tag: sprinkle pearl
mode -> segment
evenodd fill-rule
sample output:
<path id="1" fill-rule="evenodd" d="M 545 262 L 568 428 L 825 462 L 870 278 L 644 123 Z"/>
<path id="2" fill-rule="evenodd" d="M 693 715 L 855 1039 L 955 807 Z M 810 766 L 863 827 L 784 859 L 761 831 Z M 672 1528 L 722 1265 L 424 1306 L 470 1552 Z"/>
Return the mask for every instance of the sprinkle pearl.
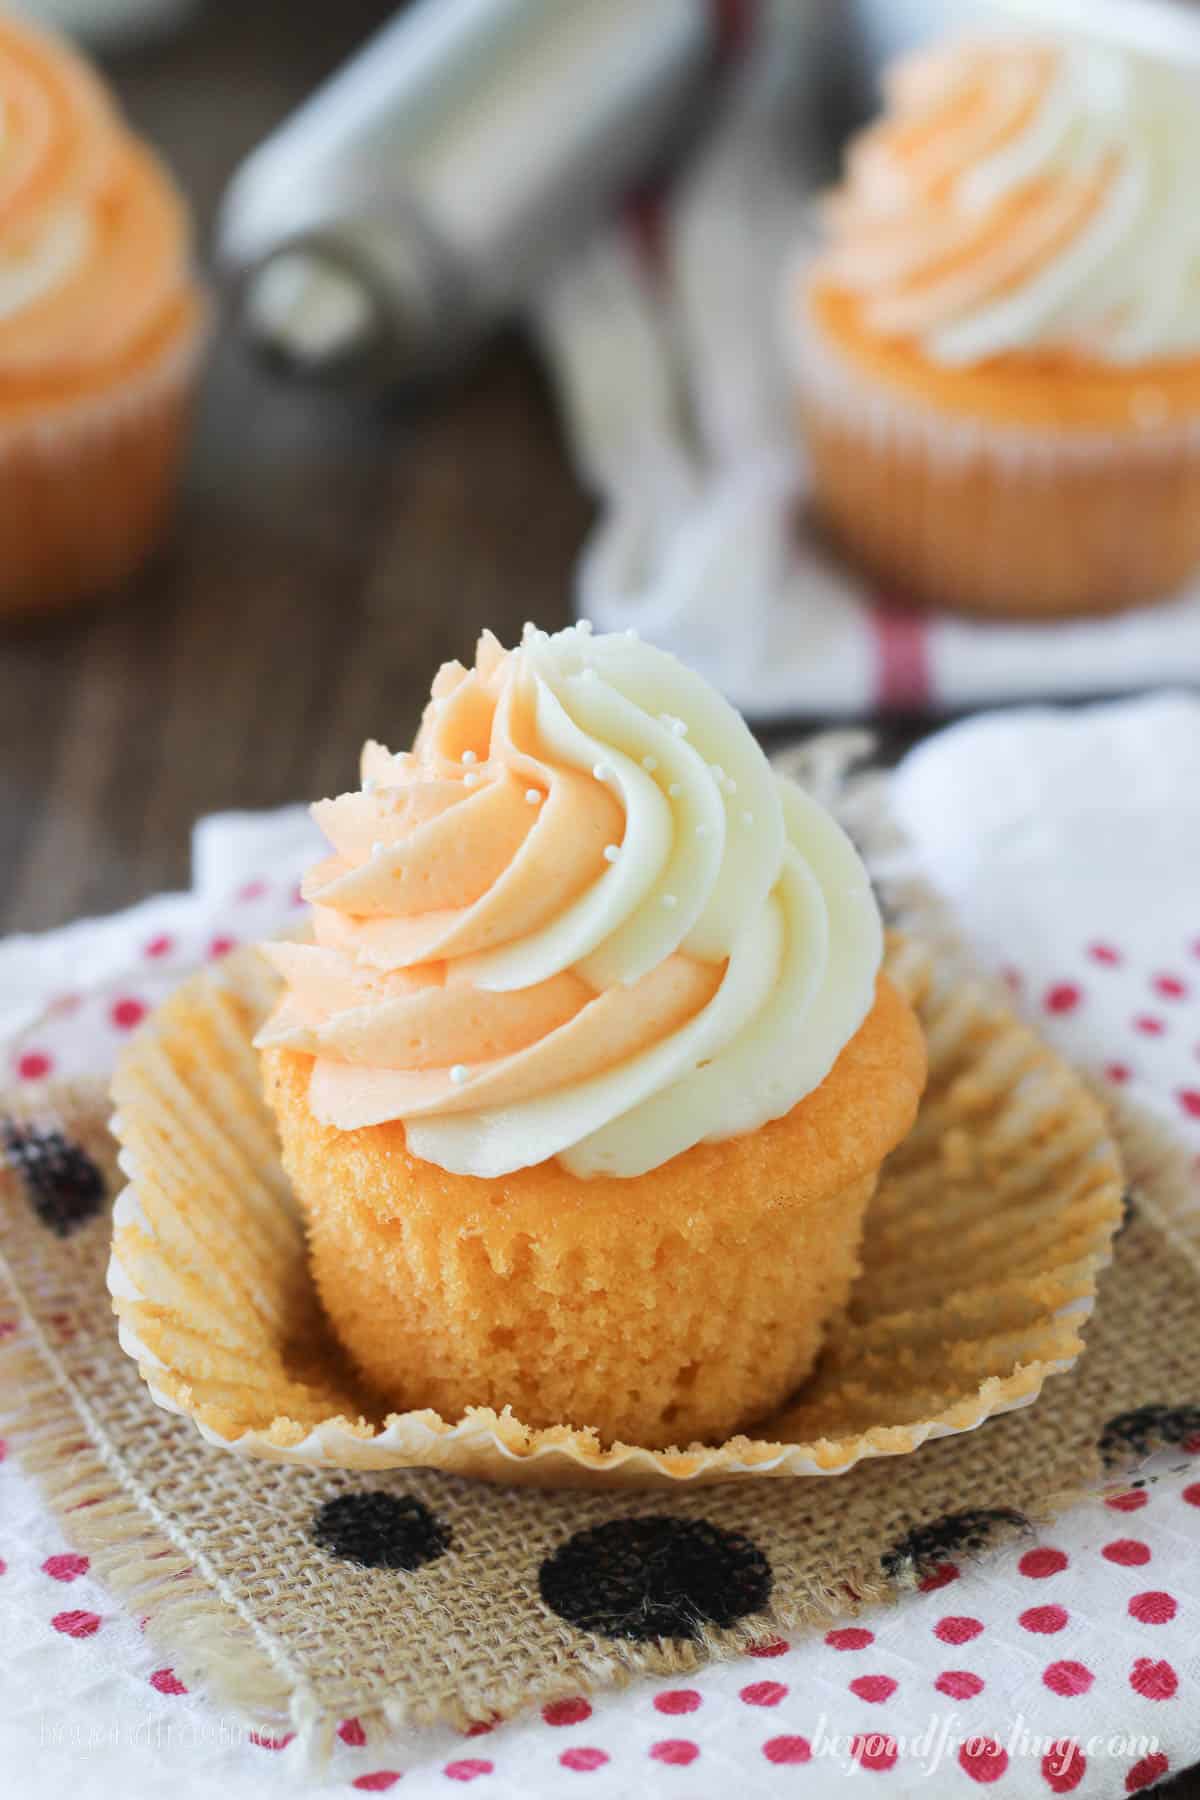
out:
<path id="1" fill-rule="evenodd" d="M 648 773 L 652 773 L 656 771 L 658 767 L 658 759 L 652 755 L 647 755 L 642 760 L 642 766 Z"/>
<path id="2" fill-rule="evenodd" d="M 590 636 L 594 629 L 592 621 L 586 619 L 582 619 L 578 621 L 577 629 L 580 634 L 586 636 Z"/>
<path id="3" fill-rule="evenodd" d="M 375 792 L 378 784 L 376 778 L 372 777 L 366 777 L 362 783 L 362 792 L 366 795 L 370 795 Z"/>
<path id="4" fill-rule="evenodd" d="M 610 844 L 605 847 L 603 853 L 604 857 L 610 864 L 616 862 L 620 855 L 620 846 L 614 844 Z"/>
<path id="5" fill-rule="evenodd" d="M 463 775 L 463 786 L 472 787 L 477 784 L 480 778 L 478 773 L 469 771 Z"/>
<path id="6" fill-rule="evenodd" d="M 463 752 L 461 758 L 461 762 L 465 765 L 475 765 L 478 761 L 478 757 L 476 752 L 468 749 Z"/>
<path id="7" fill-rule="evenodd" d="M 450 1070 L 450 1079 L 455 1085 L 462 1086 L 469 1078 L 470 1070 L 464 1065 L 458 1064 L 452 1066 Z"/>
<path id="8" fill-rule="evenodd" d="M 682 790 L 680 784 L 676 782 L 669 785 L 668 790 L 669 797 L 674 798 L 678 797 Z"/>
<path id="9" fill-rule="evenodd" d="M 672 893 L 663 893 L 660 898 L 660 903 L 665 909 L 669 910 L 674 909 L 677 905 L 677 896 Z"/>
<path id="10" fill-rule="evenodd" d="M 535 788 L 531 788 L 525 791 L 525 799 L 528 804 L 533 805 L 539 805 L 542 799 L 542 795 L 540 791 Z"/>
<path id="11" fill-rule="evenodd" d="M 623 635 L 628 639 L 632 641 L 639 641 L 639 632 L 634 628 L 626 628 Z"/>
<path id="12" fill-rule="evenodd" d="M 606 782 L 613 777 L 614 772 L 611 766 L 601 761 L 595 764 L 592 771 L 594 779 L 600 782 Z"/>

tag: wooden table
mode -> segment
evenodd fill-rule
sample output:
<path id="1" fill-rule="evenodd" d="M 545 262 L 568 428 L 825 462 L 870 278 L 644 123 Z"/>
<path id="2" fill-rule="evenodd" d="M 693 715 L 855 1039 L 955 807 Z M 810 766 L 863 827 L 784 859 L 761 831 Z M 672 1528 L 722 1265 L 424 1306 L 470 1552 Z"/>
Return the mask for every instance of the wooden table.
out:
<path id="1" fill-rule="evenodd" d="M 530 615 L 551 628 L 567 621 L 569 573 L 590 512 L 565 462 L 545 381 L 518 338 L 501 342 L 434 406 L 349 404 L 329 394 L 291 388 L 255 367 L 227 325 L 217 331 L 175 530 L 167 550 L 127 593 L 104 607 L 0 638 L 0 929 L 37 929 L 119 906 L 187 878 L 189 829 L 196 815 L 219 808 L 271 806 L 349 786 L 363 736 L 407 745 L 437 663 L 468 651 L 485 623 L 510 637 Z M 133 120 L 163 148 L 197 206 L 202 254 L 207 254 L 215 206 L 229 174 L 249 148 L 392 9 L 384 0 L 211 0 L 190 29 L 159 49 L 110 67 Z"/>

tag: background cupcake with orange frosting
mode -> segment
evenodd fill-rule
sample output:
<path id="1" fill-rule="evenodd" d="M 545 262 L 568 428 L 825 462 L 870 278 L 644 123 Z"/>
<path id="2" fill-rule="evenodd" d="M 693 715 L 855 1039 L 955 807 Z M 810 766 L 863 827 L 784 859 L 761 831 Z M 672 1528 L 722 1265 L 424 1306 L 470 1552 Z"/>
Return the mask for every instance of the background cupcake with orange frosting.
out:
<path id="1" fill-rule="evenodd" d="M 0 27 L 0 612 L 35 612 L 103 592 L 127 578 L 153 546 L 169 504 L 205 318 L 205 303 L 192 278 L 189 217 L 183 200 L 155 154 L 128 130 L 101 81 L 66 44 L 4 14 Z"/>
<path id="2" fill-rule="evenodd" d="M 977 614 L 1034 617 L 1105 611 L 1157 600 L 1200 566 L 1200 216 L 1184 173 L 1200 162 L 1200 66 L 1172 66 L 1147 54 L 1090 40 L 992 36 L 953 42 L 906 58 L 887 77 L 883 118 L 851 143 L 842 184 L 826 204 L 827 248 L 789 281 L 786 331 L 818 508 L 835 535 L 878 578 L 918 599 Z"/>

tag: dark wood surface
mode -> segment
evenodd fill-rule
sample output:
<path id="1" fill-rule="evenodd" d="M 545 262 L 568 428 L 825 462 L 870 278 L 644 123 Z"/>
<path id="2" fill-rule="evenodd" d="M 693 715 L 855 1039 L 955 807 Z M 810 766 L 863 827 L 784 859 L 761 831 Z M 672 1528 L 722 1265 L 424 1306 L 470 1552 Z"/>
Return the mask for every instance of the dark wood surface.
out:
<path id="1" fill-rule="evenodd" d="M 407 743 L 437 662 L 468 650 L 484 623 L 510 635 L 530 615 L 549 627 L 567 621 L 569 573 L 590 514 L 562 453 L 550 398 L 533 359 L 515 336 L 501 341 L 434 404 L 349 404 L 329 394 L 295 390 L 254 367 L 226 322 L 220 325 L 207 371 L 178 516 L 168 548 L 127 593 L 89 613 L 0 635 L 0 929 L 38 929 L 124 904 L 187 877 L 189 828 L 196 815 L 218 808 L 271 806 L 346 786 L 363 735 Z M 384 0 L 211 0 L 192 26 L 160 49 L 109 65 L 133 120 L 164 149 L 197 207 L 201 253 L 207 259 L 213 212 L 228 175 L 246 151 L 391 10 Z"/>

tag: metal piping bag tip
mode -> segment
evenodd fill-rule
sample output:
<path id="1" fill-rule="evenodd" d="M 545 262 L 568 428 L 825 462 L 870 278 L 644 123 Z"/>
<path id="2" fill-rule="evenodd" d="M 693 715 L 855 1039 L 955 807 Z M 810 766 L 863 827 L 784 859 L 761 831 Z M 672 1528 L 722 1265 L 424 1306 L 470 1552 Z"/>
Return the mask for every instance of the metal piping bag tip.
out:
<path id="1" fill-rule="evenodd" d="M 249 277 L 243 295 L 243 314 L 251 340 L 264 357 L 291 372 L 316 378 L 340 376 L 378 355 L 385 336 L 390 335 L 380 303 L 366 277 L 332 253 L 319 247 L 297 246 L 283 249 L 263 262 Z"/>

